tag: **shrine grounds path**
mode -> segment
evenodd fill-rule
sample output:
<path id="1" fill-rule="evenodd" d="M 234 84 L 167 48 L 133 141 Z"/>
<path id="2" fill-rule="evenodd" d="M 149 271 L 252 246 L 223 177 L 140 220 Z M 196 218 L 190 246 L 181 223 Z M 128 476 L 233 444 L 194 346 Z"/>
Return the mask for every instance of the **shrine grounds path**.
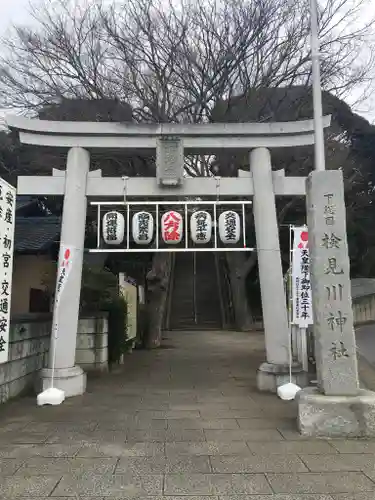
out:
<path id="1" fill-rule="evenodd" d="M 168 332 L 163 348 L 157 351 L 137 351 L 126 357 L 126 365 L 116 373 L 91 378 L 85 396 L 69 399 L 59 407 L 37 407 L 35 397 L 25 398 L 4 405 L 0 410 L 0 499 L 61 499 L 208 500 L 375 500 L 375 440 L 322 440 L 301 438 L 295 428 L 296 410 L 294 402 L 282 402 L 274 395 L 258 393 L 255 388 L 255 372 L 264 357 L 262 335 L 230 332 Z"/>

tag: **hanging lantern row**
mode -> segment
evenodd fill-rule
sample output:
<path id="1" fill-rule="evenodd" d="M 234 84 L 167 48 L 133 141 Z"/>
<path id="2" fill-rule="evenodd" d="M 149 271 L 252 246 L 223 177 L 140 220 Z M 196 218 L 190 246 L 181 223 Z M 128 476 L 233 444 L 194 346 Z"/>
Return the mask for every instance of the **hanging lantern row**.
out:
<path id="1" fill-rule="evenodd" d="M 182 241 L 184 226 L 183 216 L 179 212 L 171 210 L 163 214 L 161 218 L 161 234 L 163 241 L 167 244 L 178 244 Z M 125 234 L 125 220 L 123 214 L 116 211 L 106 212 L 103 218 L 103 238 L 106 244 L 111 245 L 118 245 L 123 242 Z M 213 227 L 213 222 L 211 214 L 206 211 L 198 211 L 193 213 L 190 219 L 190 233 L 192 241 L 196 244 L 206 244 L 211 240 Z M 236 244 L 239 242 L 241 230 L 239 214 L 231 210 L 220 213 L 218 224 L 220 241 L 225 244 Z M 139 245 L 146 245 L 151 243 L 154 232 L 154 219 L 152 214 L 148 212 L 142 211 L 134 214 L 132 218 L 132 236 L 135 243 Z"/>

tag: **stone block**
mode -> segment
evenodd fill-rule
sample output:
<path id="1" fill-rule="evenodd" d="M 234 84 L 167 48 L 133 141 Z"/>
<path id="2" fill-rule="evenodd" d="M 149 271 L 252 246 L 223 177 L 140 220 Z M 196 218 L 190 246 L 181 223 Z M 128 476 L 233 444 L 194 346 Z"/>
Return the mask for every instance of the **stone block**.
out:
<path id="1" fill-rule="evenodd" d="M 165 495 L 195 495 L 199 496 L 204 495 L 244 495 L 267 494 L 272 494 L 272 491 L 264 474 L 171 474 L 167 474 L 165 481 Z"/>
<path id="2" fill-rule="evenodd" d="M 191 457 L 175 457 L 153 456 L 155 457 L 121 458 L 116 468 L 116 474 L 148 475 L 149 474 L 179 473 L 181 474 L 188 473 L 207 473 L 211 472 L 211 469 L 208 457 L 193 456 Z"/>
<path id="3" fill-rule="evenodd" d="M 56 476 L 34 476 L 30 477 L 14 476 L 3 477 L 0 486 L 0 498 L 4 499 L 22 497 L 36 497 L 34 498 L 48 497 L 54 490 L 61 478 L 61 474 Z"/>
<path id="4" fill-rule="evenodd" d="M 328 437 L 332 438 L 337 437 L 375 437 L 375 393 L 367 390 L 359 390 L 357 396 L 328 396 L 319 392 L 317 388 L 308 388 L 299 392 L 296 398 L 298 405 L 298 427 L 302 435 L 314 437 Z"/>
<path id="5" fill-rule="evenodd" d="M 85 443 L 82 447 L 77 455 L 77 457 L 133 457 L 146 457 L 165 456 L 164 443 L 146 442 L 139 442 L 135 443 L 125 442 L 126 443 L 116 442 L 112 444 L 104 443 Z"/>
<path id="6" fill-rule="evenodd" d="M 331 495 L 330 499 L 327 498 L 327 500 L 373 500 L 374 498 L 374 493 L 373 491 L 369 491 L 367 492 L 363 492 L 355 494 L 348 493 L 337 494 Z M 311 499 L 314 500 L 324 500 L 326 499 L 321 499 L 317 498 L 319 499 Z M 285 500 L 289 500 L 290 499 L 285 499 Z"/>
<path id="7" fill-rule="evenodd" d="M 373 480 L 375 476 L 374 472 L 375 464 L 373 456 L 368 454 L 357 454 L 353 453 L 341 454 L 337 453 L 336 455 L 327 455 L 323 456 L 313 455 L 301 455 L 300 457 L 311 472 L 321 472 L 358 471 L 366 471 L 366 474 Z"/>
<path id="8" fill-rule="evenodd" d="M 214 473 L 265 473 L 272 472 L 277 473 L 300 472 L 308 472 L 308 470 L 299 457 L 292 455 L 287 456 L 277 455 L 252 455 L 245 457 L 231 456 L 211 457 L 211 462 Z"/>
<path id="9" fill-rule="evenodd" d="M 372 455 L 375 454 L 375 441 L 361 440 L 335 440 L 330 444 L 341 454 L 368 454 Z"/>
<path id="10" fill-rule="evenodd" d="M 57 487 L 50 497 L 62 497 L 66 496 L 76 498 L 83 498 L 86 496 L 94 496 L 99 499 L 106 497 L 111 497 L 116 499 L 127 498 L 144 498 L 152 496 L 161 496 L 163 485 L 163 475 L 133 476 L 116 474 L 114 475 L 110 474 L 96 475 L 85 474 L 81 476 L 63 476 Z"/>
<path id="11" fill-rule="evenodd" d="M 88 364 L 82 363 L 80 361 L 79 366 L 86 372 L 104 372 L 102 373 L 108 372 L 109 368 L 108 366 L 108 362 L 99 363 L 95 362 L 93 365 L 92 363 Z"/>
<path id="12" fill-rule="evenodd" d="M 302 454 L 304 453 L 312 455 L 321 455 L 326 454 L 331 455 L 338 452 L 326 441 L 322 440 L 308 441 L 300 440 L 298 441 L 290 441 L 268 442 L 249 442 L 248 445 L 251 452 L 257 455 L 287 455 Z"/>
<path id="13" fill-rule="evenodd" d="M 3 403 L 21 393 L 26 391 L 32 387 L 37 373 L 43 366 L 43 355 L 38 355 L 36 356 L 31 356 L 24 359 L 20 359 L 0 365 L 0 403 Z"/>
<path id="14" fill-rule="evenodd" d="M 76 348 L 77 350 L 88 349 L 94 349 L 95 343 L 95 339 L 96 335 L 94 334 L 78 333 L 77 335 Z"/>
<path id="15" fill-rule="evenodd" d="M 231 419 L 214 419 L 210 420 L 202 419 L 173 419 L 168 421 L 168 428 L 173 430 L 178 429 L 195 429 L 228 430 L 234 430 L 240 428 L 235 418 Z"/>
<path id="16" fill-rule="evenodd" d="M 10 338 L 12 342 L 22 341 L 26 339 L 35 338 L 45 337 L 49 338 L 51 331 L 51 321 L 40 320 L 42 321 L 36 321 L 12 322 L 10 328 Z"/>
<path id="17" fill-rule="evenodd" d="M 289 366 L 285 365 L 278 365 L 265 362 L 259 368 L 257 372 L 257 387 L 259 391 L 276 393 L 279 386 L 289 382 Z M 304 387 L 308 386 L 308 374 L 304 372 L 299 364 L 295 364 L 292 368 L 292 381 L 300 387 Z"/>
<path id="18" fill-rule="evenodd" d="M 113 473 L 117 462 L 117 458 L 93 458 L 89 459 L 61 457 L 56 458 L 50 457 L 30 457 L 17 472 L 17 476 L 57 475 L 70 474 L 81 474 L 85 473 L 100 474 Z M 1 462 L 0 464 L 0 473 L 1 471 Z"/>
<path id="19" fill-rule="evenodd" d="M 79 349 L 77 350 L 76 351 L 76 355 L 75 359 L 76 363 L 80 365 L 83 364 L 90 365 L 94 365 L 96 360 L 96 353 L 94 350 L 84 349 Z"/>
<path id="20" fill-rule="evenodd" d="M 184 442 L 166 443 L 166 452 L 167 456 L 180 455 L 204 456 L 205 455 L 209 456 L 222 455 L 239 455 L 243 456 L 250 455 L 251 451 L 245 442 L 237 441 L 239 442 L 217 442 L 210 441 L 206 442 Z"/>
<path id="21" fill-rule="evenodd" d="M 76 349 L 76 355 L 75 360 L 78 365 L 82 365 L 95 367 L 97 365 L 108 364 L 108 352 L 107 347 L 100 349 Z"/>
<path id="22" fill-rule="evenodd" d="M 76 349 L 100 349 L 104 348 L 108 346 L 108 333 L 88 334 L 78 333 L 77 338 Z"/>
<path id="23" fill-rule="evenodd" d="M 9 458 L 18 458 L 25 461 L 31 457 L 69 458 L 73 458 L 81 448 L 82 444 L 73 443 L 68 445 L 58 444 L 59 445 L 42 443 L 40 444 L 36 444 L 10 445 L 8 444 L 1 447 L 0 455 Z"/>
<path id="24" fill-rule="evenodd" d="M 127 436 L 128 441 L 137 442 L 197 442 L 202 441 L 203 443 L 206 439 L 205 435 L 202 430 L 159 430 L 161 429 L 135 430 L 133 429 L 128 431 Z"/>
<path id="25" fill-rule="evenodd" d="M 27 392 L 31 390 L 36 376 L 35 371 L 27 374 L 8 383 L 9 391 L 8 390 L 9 399 L 13 398 L 22 393 Z"/>
<path id="26" fill-rule="evenodd" d="M 17 360 L 20 359 L 36 355 L 47 351 L 49 347 L 49 339 L 40 337 L 41 338 L 35 338 L 25 339 L 24 341 L 20 341 L 12 343 L 10 345 L 9 361 Z"/>
<path id="27" fill-rule="evenodd" d="M 276 429 L 258 430 L 250 430 L 240 429 L 238 430 L 205 430 L 205 434 L 208 441 L 226 442 L 229 443 L 239 441 L 239 442 L 260 441 L 275 441 L 283 439 L 281 435 Z"/>
<path id="28" fill-rule="evenodd" d="M 108 333 L 108 322 L 107 318 L 103 317 L 86 317 L 84 318 L 80 318 L 78 324 L 78 333 L 89 334 Z"/>
<path id="29" fill-rule="evenodd" d="M 351 493 L 357 493 L 365 491 L 374 491 L 375 485 L 364 474 L 357 472 L 338 472 L 336 473 L 312 473 L 290 474 L 267 474 L 267 478 L 273 490 L 277 494 L 293 494 L 297 495 L 326 493 L 325 494 L 346 492 Z"/>

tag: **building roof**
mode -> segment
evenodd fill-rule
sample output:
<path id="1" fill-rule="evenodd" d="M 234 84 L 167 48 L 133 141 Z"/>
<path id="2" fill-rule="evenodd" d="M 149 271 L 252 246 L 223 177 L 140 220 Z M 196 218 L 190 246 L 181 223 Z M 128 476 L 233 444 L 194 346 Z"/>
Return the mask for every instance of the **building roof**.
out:
<path id="1" fill-rule="evenodd" d="M 37 201 L 38 200 L 34 197 L 26 195 L 17 195 L 16 200 L 16 212 L 17 212 L 27 207 L 34 205 Z"/>
<path id="2" fill-rule="evenodd" d="M 370 295 L 375 294 L 375 278 L 358 278 L 351 280 L 351 284 L 352 298 L 354 299 Z"/>
<path id="3" fill-rule="evenodd" d="M 21 217 L 17 216 L 15 228 L 15 244 L 14 248 L 16 253 L 34 253 L 46 251 L 54 243 L 59 241 L 61 224 L 61 217 L 52 216 L 40 217 Z"/>

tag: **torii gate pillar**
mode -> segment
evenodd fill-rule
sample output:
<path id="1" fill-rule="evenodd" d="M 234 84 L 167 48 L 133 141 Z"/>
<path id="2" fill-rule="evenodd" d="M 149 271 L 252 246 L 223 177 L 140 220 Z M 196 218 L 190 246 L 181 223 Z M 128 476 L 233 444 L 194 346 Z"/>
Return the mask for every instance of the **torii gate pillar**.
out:
<path id="1" fill-rule="evenodd" d="M 290 335 L 289 331 L 282 268 L 278 226 L 275 200 L 275 196 L 270 151 L 265 148 L 255 148 L 250 155 L 250 166 L 253 179 L 254 194 L 253 199 L 253 208 L 256 236 L 257 252 L 265 337 L 266 357 L 266 362 L 261 365 L 257 373 L 257 386 L 260 391 L 276 392 L 278 386 L 282 385 L 289 373 L 288 344 Z M 304 386 L 306 377 L 299 364 L 292 368 L 298 379 L 296 382 Z"/>
<path id="2" fill-rule="evenodd" d="M 82 271 L 87 205 L 86 193 L 90 162 L 90 155 L 88 151 L 79 147 L 74 147 L 69 150 L 67 157 L 67 162 L 61 234 L 59 256 L 59 262 L 64 261 L 64 253 L 68 247 L 70 254 L 70 259 L 68 273 L 68 277 L 57 306 L 55 301 L 53 316 L 53 324 L 57 331 L 57 336 L 52 332 L 51 337 L 50 356 L 48 368 L 42 370 L 41 377 L 43 391 L 51 386 L 53 366 L 55 366 L 54 379 L 54 386 L 64 391 L 66 397 L 74 396 L 83 394 L 86 389 L 86 374 L 81 367 L 75 365 L 76 342 L 78 325 Z M 57 297 L 57 282 L 55 297 Z"/>

